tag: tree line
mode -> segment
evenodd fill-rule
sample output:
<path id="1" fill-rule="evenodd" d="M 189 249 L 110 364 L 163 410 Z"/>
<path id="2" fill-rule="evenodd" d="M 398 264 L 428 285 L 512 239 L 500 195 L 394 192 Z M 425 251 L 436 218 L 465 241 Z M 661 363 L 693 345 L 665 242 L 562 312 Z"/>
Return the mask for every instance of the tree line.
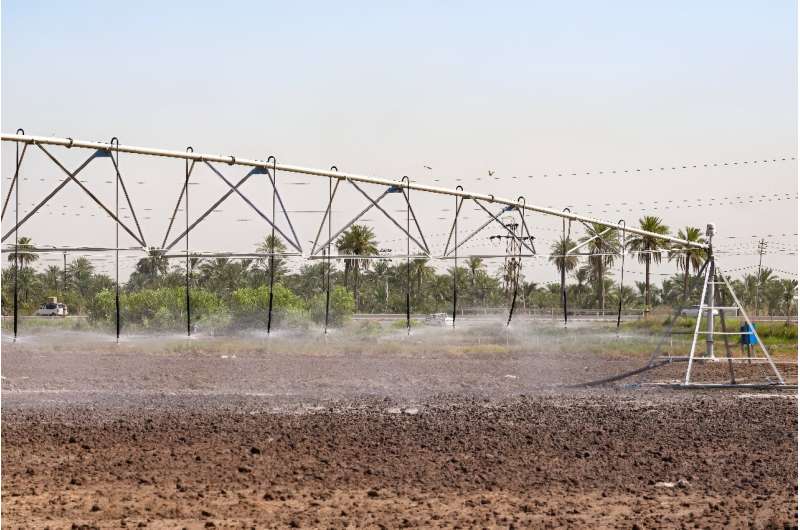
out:
<path id="1" fill-rule="evenodd" d="M 339 255 L 349 256 L 331 264 L 330 272 L 326 261 L 309 262 L 292 272 L 282 255 L 287 249 L 281 240 L 268 235 L 256 248 L 258 253 L 274 255 L 251 259 L 189 258 L 189 269 L 193 314 L 198 321 L 207 318 L 227 319 L 234 323 L 260 324 L 266 313 L 270 269 L 273 269 L 276 313 L 279 319 L 309 317 L 317 322 L 324 318 L 325 286 L 330 273 L 333 324 L 342 323 L 352 312 L 381 313 L 405 313 L 407 284 L 413 313 L 451 312 L 454 287 L 458 291 L 458 309 L 478 311 L 507 306 L 516 287 L 518 309 L 555 310 L 561 306 L 563 287 L 570 308 L 614 311 L 618 305 L 647 312 L 659 305 L 678 306 L 687 298 L 689 306 L 695 304 L 702 281 L 696 276 L 706 258 L 705 249 L 673 243 L 656 236 L 627 235 L 624 239 L 618 230 L 593 224 L 584 236 L 574 239 L 567 233 L 551 244 L 549 259 L 560 281 L 540 283 L 524 279 L 519 259 L 509 258 L 492 273 L 483 259 L 469 256 L 461 265 L 438 272 L 427 258 L 420 256 L 401 263 L 371 258 L 379 254 L 379 244 L 371 227 L 354 224 L 334 242 Z M 38 257 L 29 238 L 21 237 L 18 249 L 20 267 L 18 279 L 21 314 L 31 314 L 49 296 L 57 296 L 69 305 L 72 314 L 85 314 L 102 321 L 113 319 L 114 279 L 96 271 L 90 259 L 78 256 L 64 267 L 52 265 L 38 272 L 35 267 Z M 160 250 L 150 249 L 121 287 L 123 314 L 128 321 L 170 327 L 184 320 L 186 268 L 183 258 L 172 262 Z M 768 315 L 791 314 L 796 311 L 797 279 L 779 279 L 770 268 L 764 268 L 759 275 L 751 274 L 731 281 L 737 295 L 751 312 Z M 644 280 L 619 287 L 617 265 L 624 251 L 644 266 Z M 13 300 L 14 254 L 9 254 L 10 266 L 3 270 L 2 314 L 11 314 Z M 658 216 L 644 216 L 639 223 L 641 229 L 664 236 L 671 232 Z M 654 286 L 651 267 L 667 260 L 675 265 L 676 273 Z M 679 230 L 676 237 L 698 243 L 706 242 L 699 228 L 686 227 Z"/>

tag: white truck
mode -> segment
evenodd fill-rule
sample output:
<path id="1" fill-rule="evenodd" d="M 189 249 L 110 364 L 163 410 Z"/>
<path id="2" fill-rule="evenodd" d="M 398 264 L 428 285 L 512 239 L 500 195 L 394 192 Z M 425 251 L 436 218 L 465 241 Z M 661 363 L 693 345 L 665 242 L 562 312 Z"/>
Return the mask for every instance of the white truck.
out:
<path id="1" fill-rule="evenodd" d="M 68 308 L 66 304 L 58 302 L 56 297 L 50 297 L 47 303 L 41 305 L 36 312 L 36 316 L 68 316 Z"/>
<path id="2" fill-rule="evenodd" d="M 453 326 L 453 317 L 445 313 L 434 313 L 426 316 L 424 321 L 426 325 L 431 326 Z"/>

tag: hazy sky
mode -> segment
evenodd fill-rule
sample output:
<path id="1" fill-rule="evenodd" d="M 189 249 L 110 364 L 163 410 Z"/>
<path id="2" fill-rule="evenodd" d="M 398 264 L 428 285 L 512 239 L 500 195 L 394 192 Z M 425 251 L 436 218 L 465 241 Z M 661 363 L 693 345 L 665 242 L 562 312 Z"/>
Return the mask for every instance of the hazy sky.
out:
<path id="1" fill-rule="evenodd" d="M 797 163 L 779 159 L 795 156 L 797 140 L 796 4 L 792 1 L 559 2 L 481 3 L 454 2 L 356 3 L 226 2 L 42 2 L 5 0 L 2 4 L 2 130 L 106 141 L 113 136 L 128 144 L 261 158 L 274 154 L 280 162 L 395 178 L 408 174 L 415 180 L 514 198 L 523 194 L 529 202 L 634 223 L 646 212 L 657 214 L 672 228 L 716 222 L 720 252 L 747 253 L 725 256 L 719 265 L 734 268 L 756 265 L 756 238 L 767 237 L 771 251 L 764 263 L 785 271 L 796 272 Z M 114 227 L 72 182 L 20 231 L 40 244 L 114 246 Z M 122 156 L 120 164 L 149 243 L 159 246 L 183 180 L 183 162 Z M 268 229 L 238 197 L 232 196 L 192 236 L 193 249 L 250 251 Z M 64 177 L 42 153 L 32 149 L 23 166 L 21 215 Z M 440 254 L 452 218 L 454 200 L 417 196 L 414 201 L 434 254 Z M 278 174 L 289 210 L 321 210 L 325 204 L 327 180 Z M 206 168 L 197 168 L 190 212 L 200 213 L 228 188 Z M 107 159 L 95 160 L 80 177 L 105 201 L 113 204 L 113 172 Z M 404 249 L 405 239 L 374 210 L 366 216 L 385 248 Z M 529 216 L 541 254 L 559 234 L 562 222 Z M 346 220 L 365 203 L 353 189 L 336 197 L 334 225 Z M 292 216 L 307 252 L 322 213 L 293 212 Z M 557 281 L 555 269 L 544 260 L 527 260 L 526 277 L 539 281 Z M 268 213 L 270 189 L 255 178 L 243 188 Z M 2 145 L 3 194 L 13 173 L 13 145 Z M 459 223 L 462 237 L 486 217 L 470 206 Z M 72 168 L 90 153 L 53 147 L 51 151 Z M 404 218 L 400 198 L 391 197 L 386 208 Z M 485 238 L 461 252 L 492 251 Z M 238 179 L 246 170 L 221 166 L 228 178 Z M 644 267 L 627 260 L 631 282 Z M 110 271 L 110 262 L 95 255 L 99 268 Z M 12 205 L 3 220 L 4 234 L 14 213 Z M 671 273 L 675 264 L 663 264 L 656 272 Z M 703 163 L 740 163 L 704 169 Z"/>

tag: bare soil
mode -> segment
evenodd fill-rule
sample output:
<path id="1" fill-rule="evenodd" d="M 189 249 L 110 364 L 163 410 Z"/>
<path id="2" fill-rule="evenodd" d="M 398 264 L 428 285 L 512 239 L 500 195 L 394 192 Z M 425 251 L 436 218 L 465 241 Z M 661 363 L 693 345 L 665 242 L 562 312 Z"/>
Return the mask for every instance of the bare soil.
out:
<path id="1" fill-rule="evenodd" d="M 2 372 L 2 526 L 9 528 L 285 528 L 410 527 L 485 528 L 695 528 L 797 528 L 797 394 L 773 391 L 679 391 L 634 384 L 678 378 L 684 365 L 672 366 L 606 388 L 574 389 L 562 385 L 611 375 L 641 365 L 641 360 L 574 353 L 534 354 L 486 349 L 468 354 L 427 352 L 416 355 L 322 352 L 314 355 L 277 347 L 274 353 L 218 345 L 146 352 L 136 345 L 4 344 Z M 741 378 L 756 378 L 758 367 L 743 367 Z"/>

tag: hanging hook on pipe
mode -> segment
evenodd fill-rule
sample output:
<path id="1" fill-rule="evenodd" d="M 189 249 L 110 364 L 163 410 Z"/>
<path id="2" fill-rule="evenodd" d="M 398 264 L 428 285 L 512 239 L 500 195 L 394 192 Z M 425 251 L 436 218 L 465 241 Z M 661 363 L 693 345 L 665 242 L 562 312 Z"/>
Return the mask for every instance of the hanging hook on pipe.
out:
<path id="1" fill-rule="evenodd" d="M 566 265 L 568 257 L 566 253 L 568 249 L 568 243 L 571 230 L 571 219 L 569 219 L 569 231 L 567 228 L 567 219 L 562 217 L 562 246 L 561 253 L 563 256 L 561 259 L 561 279 L 562 301 L 564 324 L 566 328 L 568 320 L 568 315 L 566 283 Z M 561 211 L 567 213 L 571 213 L 570 208 L 566 207 Z"/>
<path id="2" fill-rule="evenodd" d="M 15 229 L 14 266 L 14 290 L 13 313 L 13 338 L 15 343 L 18 335 L 18 327 L 19 317 L 18 313 L 19 295 L 18 279 L 19 273 L 19 246 L 18 229 Z M 19 142 L 15 142 L 16 160 L 16 164 L 15 175 L 17 176 L 15 184 L 15 226 L 19 227 L 19 193 L 20 181 L 19 174 L 21 162 L 19 147 Z M 17 129 L 17 134 L 24 133 L 24 129 Z"/>
<path id="3" fill-rule="evenodd" d="M 327 335 L 328 331 L 329 320 L 331 269 L 331 239 L 332 225 L 331 227 L 333 210 L 332 204 L 333 198 L 333 192 L 332 185 L 333 179 L 329 179 L 329 205 L 330 213 L 328 217 L 328 245 L 325 250 L 326 254 L 326 274 L 323 280 L 326 291 L 325 320 L 324 327 L 324 334 Z M 329 170 L 338 172 L 338 167 L 333 164 Z"/>
<path id="4" fill-rule="evenodd" d="M 457 307 L 457 283 L 458 261 L 458 232 L 457 227 L 459 208 L 459 201 L 464 199 L 462 199 L 456 194 L 455 199 L 454 222 L 453 227 L 454 247 L 453 282 L 453 302 L 452 325 L 455 329 Z M 463 187 L 460 185 L 456 186 L 456 190 L 463 191 Z"/>
<path id="5" fill-rule="evenodd" d="M 625 230 L 626 224 L 624 219 L 619 219 L 618 224 L 623 230 L 620 231 L 621 244 L 620 245 L 621 262 L 619 288 L 619 297 L 617 321 L 617 329 L 619 330 L 621 323 L 621 317 L 623 302 L 624 261 L 625 257 Z"/>
<path id="6" fill-rule="evenodd" d="M 119 222 L 115 222 L 115 320 L 116 342 L 119 343 L 121 326 L 120 311 L 119 267 Z M 119 139 L 115 136 L 110 141 L 112 155 L 116 155 L 114 161 L 116 175 L 115 180 L 115 215 L 119 220 L 119 187 L 120 183 L 119 160 Z"/>
<path id="7" fill-rule="evenodd" d="M 407 214 L 407 222 L 406 233 L 407 237 L 406 266 L 406 319 L 407 335 L 410 335 L 411 328 L 410 311 L 410 231 L 410 181 L 409 177 L 404 175 L 400 181 L 405 183 L 408 203 Z"/>
<path id="8" fill-rule="evenodd" d="M 275 222 L 277 222 L 275 215 L 277 180 L 276 168 L 277 162 L 275 157 L 271 155 L 267 159 L 267 163 L 272 159 L 272 164 L 273 176 L 272 181 L 273 185 L 272 202 L 272 219 L 273 219 L 270 243 L 270 271 L 269 288 L 268 311 L 267 334 L 269 336 L 271 329 L 273 309 L 274 268 L 275 260 Z"/>
<path id="9" fill-rule="evenodd" d="M 510 308 L 506 326 L 509 327 L 512 319 L 515 308 L 518 293 L 519 281 L 519 277 L 522 265 L 521 262 L 522 246 L 520 242 L 518 245 L 518 255 L 516 264 L 512 261 L 514 268 L 511 272 L 514 282 L 514 286 Z M 524 225 L 524 208 L 526 202 L 524 196 L 519 196 L 516 201 L 522 205 L 522 209 L 518 209 Z M 522 236 L 522 224 L 520 227 L 520 233 Z"/>
<path id="10" fill-rule="evenodd" d="M 184 185 L 185 195 L 185 215 L 186 227 L 185 250 L 186 255 L 185 260 L 185 297 L 187 324 L 187 336 L 191 337 L 191 311 L 190 288 L 190 278 L 191 272 L 189 252 L 189 181 L 191 170 L 188 157 L 185 161 L 185 181 Z M 188 146 L 185 152 L 193 152 L 193 147 Z"/>

